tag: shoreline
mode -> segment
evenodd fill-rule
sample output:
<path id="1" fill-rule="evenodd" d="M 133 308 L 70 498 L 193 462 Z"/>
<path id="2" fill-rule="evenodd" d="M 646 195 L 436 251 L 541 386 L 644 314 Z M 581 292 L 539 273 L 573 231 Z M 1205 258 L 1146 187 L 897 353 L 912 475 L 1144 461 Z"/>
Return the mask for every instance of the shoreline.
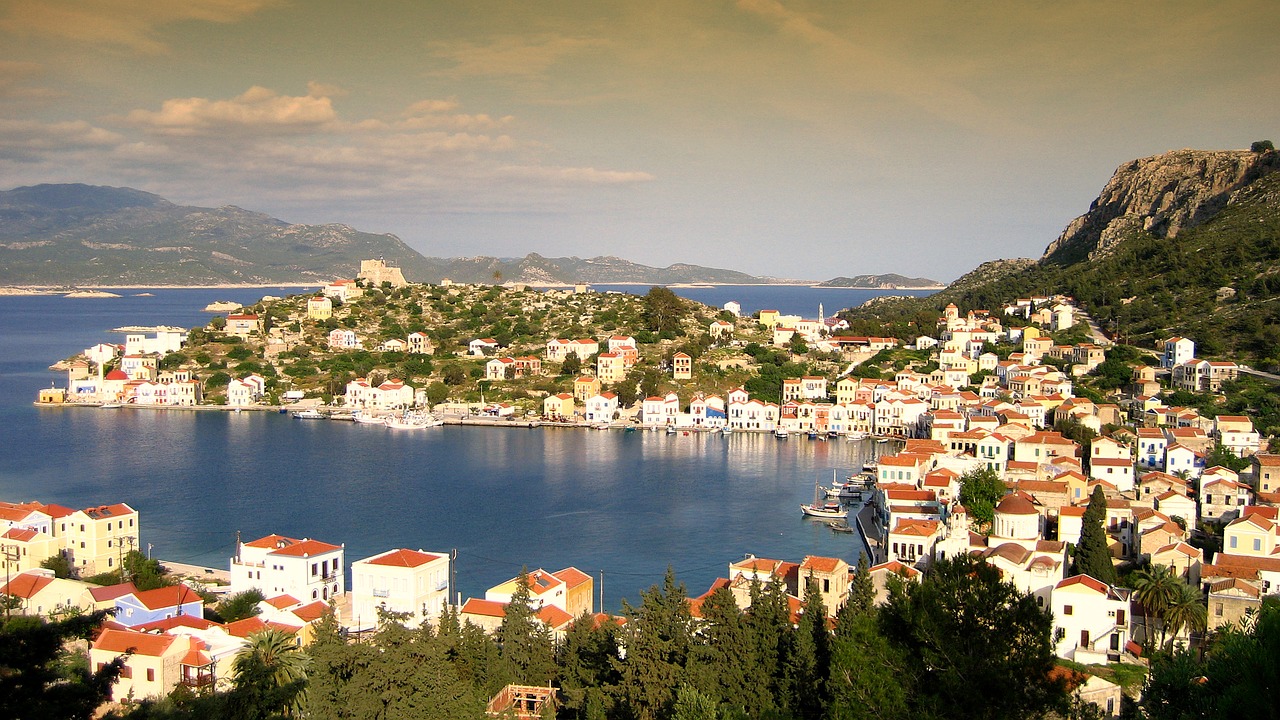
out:
<path id="1" fill-rule="evenodd" d="M 168 290 L 299 288 L 324 287 L 322 282 L 304 284 L 300 283 L 233 284 L 161 285 L 16 285 L 0 287 L 0 296 L 64 295 L 70 293 L 88 290 Z M 801 281 L 758 283 L 711 283 L 689 282 L 664 284 L 660 283 L 626 281 L 620 282 L 586 283 L 589 287 L 596 285 L 645 287 L 650 286 L 685 289 L 706 289 L 748 287 L 799 287 L 826 290 L 917 291 L 938 291 L 946 289 L 947 285 L 920 287 L 861 287 L 827 286 L 811 281 Z M 564 283 L 524 283 L 527 287 L 541 289 L 570 289 L 575 285 Z"/>

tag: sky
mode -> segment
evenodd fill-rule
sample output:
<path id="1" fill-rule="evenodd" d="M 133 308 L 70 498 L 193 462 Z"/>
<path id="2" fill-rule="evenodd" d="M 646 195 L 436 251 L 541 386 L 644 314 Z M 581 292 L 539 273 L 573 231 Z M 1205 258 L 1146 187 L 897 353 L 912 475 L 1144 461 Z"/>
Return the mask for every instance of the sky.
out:
<path id="1" fill-rule="evenodd" d="M 1270 0 L 1114 2 L 827 0 L 376 0 L 0 0 L 0 189 L 53 181 L 135 187 L 183 204 L 244 207 L 297 223 L 345 223 L 364 231 L 394 233 L 426 256 L 616 256 L 651 265 L 693 263 L 783 278 L 820 280 L 842 275 L 891 272 L 950 281 L 988 259 L 1038 256 L 1074 217 L 1084 213 L 1117 166 L 1131 159 L 1181 148 L 1247 148 L 1252 140 L 1280 138 L 1280 52 Z"/>

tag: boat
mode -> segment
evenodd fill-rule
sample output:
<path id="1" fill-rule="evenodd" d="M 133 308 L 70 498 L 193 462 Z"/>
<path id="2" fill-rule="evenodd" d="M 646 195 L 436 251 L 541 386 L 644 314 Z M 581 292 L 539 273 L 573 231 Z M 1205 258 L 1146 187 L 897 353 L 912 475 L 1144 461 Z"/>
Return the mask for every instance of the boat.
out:
<path id="1" fill-rule="evenodd" d="M 724 435 L 729 435 L 734 432 L 732 428 L 727 425 L 721 428 L 721 433 Z"/>
<path id="2" fill-rule="evenodd" d="M 367 413 L 363 411 L 356 411 L 352 416 L 354 422 L 362 424 L 370 424 L 385 425 L 385 418 Z"/>
<path id="3" fill-rule="evenodd" d="M 774 430 L 775 438 L 784 439 L 788 438 L 789 434 L 787 430 L 782 428 L 778 428 Z"/>
<path id="4" fill-rule="evenodd" d="M 887 443 L 890 439 L 883 437 L 878 437 L 880 438 L 876 438 L 875 442 L 878 444 L 883 444 Z"/>
<path id="5" fill-rule="evenodd" d="M 840 533 L 854 533 L 856 529 L 849 525 L 847 520 L 832 520 L 827 523 L 827 526 L 834 531 Z"/>
<path id="6" fill-rule="evenodd" d="M 839 432 L 835 430 L 831 430 L 827 432 L 827 437 L 831 439 L 838 439 L 839 435 Z"/>
<path id="7" fill-rule="evenodd" d="M 114 403 L 104 403 L 98 407 L 100 409 L 120 409 L 122 406 L 122 404 L 113 402 Z"/>
<path id="8" fill-rule="evenodd" d="M 800 508 L 804 516 L 832 519 L 847 519 L 848 511 L 842 507 L 840 503 L 824 500 L 822 484 L 815 484 L 815 496 L 812 504 L 801 504 Z"/>
<path id="9" fill-rule="evenodd" d="M 848 441 L 861 441 L 867 439 L 868 436 L 866 432 L 858 430 L 854 430 L 849 433 L 847 437 Z"/>
<path id="10" fill-rule="evenodd" d="M 292 415 L 294 419 L 304 420 L 315 419 L 325 419 L 326 415 L 313 408 L 304 410 L 294 411 Z"/>
<path id="11" fill-rule="evenodd" d="M 667 435 L 674 435 L 678 433 L 675 427 L 668 425 L 665 430 Z"/>
<path id="12" fill-rule="evenodd" d="M 807 432 L 807 437 L 812 440 L 814 439 L 818 439 L 819 435 L 816 430 L 811 430 Z"/>
<path id="13" fill-rule="evenodd" d="M 444 425 L 444 421 L 425 413 L 409 411 L 402 414 L 389 416 L 384 419 L 384 423 L 387 427 L 395 429 L 422 429 Z"/>

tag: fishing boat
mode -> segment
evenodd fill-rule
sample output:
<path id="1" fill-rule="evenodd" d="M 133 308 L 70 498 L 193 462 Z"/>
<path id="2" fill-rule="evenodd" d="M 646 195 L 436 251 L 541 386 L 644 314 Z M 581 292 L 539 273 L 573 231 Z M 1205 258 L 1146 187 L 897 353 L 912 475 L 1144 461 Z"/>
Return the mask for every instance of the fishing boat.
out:
<path id="1" fill-rule="evenodd" d="M 847 437 L 848 441 L 861 441 L 867 439 L 868 436 L 866 432 L 858 430 L 854 430 L 849 433 Z"/>
<path id="2" fill-rule="evenodd" d="M 353 413 L 352 418 L 356 423 L 365 424 L 370 424 L 385 425 L 385 418 L 361 411 Z"/>
<path id="3" fill-rule="evenodd" d="M 800 509 L 805 516 L 831 519 L 847 519 L 848 512 L 839 503 L 825 500 L 821 484 L 815 484 L 815 496 L 812 504 L 801 504 Z"/>
<path id="4" fill-rule="evenodd" d="M 815 430 L 811 430 L 807 432 L 807 437 L 812 440 L 819 438 L 819 433 Z"/>
<path id="5" fill-rule="evenodd" d="M 304 410 L 294 411 L 292 415 L 294 419 L 304 420 L 319 419 L 325 419 L 326 415 L 313 408 Z"/>
<path id="6" fill-rule="evenodd" d="M 393 415 L 385 418 L 385 423 L 387 427 L 394 429 L 421 429 L 440 426 L 444 424 L 443 420 L 437 419 L 428 414 L 412 412 L 406 412 L 399 416 Z"/>
<path id="7" fill-rule="evenodd" d="M 674 426 L 668 425 L 665 430 L 667 435 L 673 435 L 677 434 L 677 430 Z"/>
<path id="8" fill-rule="evenodd" d="M 840 533 L 854 533 L 856 529 L 849 525 L 847 520 L 833 520 L 828 522 L 827 521 L 827 526 L 834 531 Z"/>
<path id="9" fill-rule="evenodd" d="M 789 434 L 787 430 L 782 428 L 776 428 L 774 431 L 775 438 L 784 439 L 788 438 Z"/>
<path id="10" fill-rule="evenodd" d="M 100 409 L 119 409 L 122 407 L 122 403 L 116 403 L 104 403 L 98 407 Z"/>
<path id="11" fill-rule="evenodd" d="M 732 428 L 726 425 L 726 426 L 722 427 L 720 432 L 724 435 L 729 435 L 734 432 Z"/>

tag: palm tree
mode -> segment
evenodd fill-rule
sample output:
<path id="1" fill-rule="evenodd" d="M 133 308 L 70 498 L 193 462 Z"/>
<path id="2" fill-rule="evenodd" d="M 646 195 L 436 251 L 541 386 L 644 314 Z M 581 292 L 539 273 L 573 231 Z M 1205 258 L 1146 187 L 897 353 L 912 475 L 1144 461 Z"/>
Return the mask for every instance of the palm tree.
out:
<path id="1" fill-rule="evenodd" d="M 1207 625 L 1207 608 L 1200 590 L 1194 586 L 1178 581 L 1164 611 L 1164 621 L 1170 636 L 1169 640 L 1170 646 L 1184 628 L 1191 633 L 1203 631 Z"/>
<path id="2" fill-rule="evenodd" d="M 1144 642 L 1150 645 L 1153 633 L 1152 626 L 1153 619 L 1159 618 L 1163 627 L 1163 619 L 1177 586 L 1182 584 L 1168 565 L 1153 565 L 1133 574 L 1134 597 L 1142 605 L 1145 635 Z M 1163 635 L 1158 646 L 1163 646 Z"/>
<path id="3" fill-rule="evenodd" d="M 299 649 L 296 636 L 276 629 L 267 629 L 249 636 L 247 643 L 235 657 L 232 666 L 236 689 L 251 697 L 258 697 L 269 703 L 279 702 L 286 715 L 299 715 L 305 700 L 305 683 L 311 658 Z"/>

